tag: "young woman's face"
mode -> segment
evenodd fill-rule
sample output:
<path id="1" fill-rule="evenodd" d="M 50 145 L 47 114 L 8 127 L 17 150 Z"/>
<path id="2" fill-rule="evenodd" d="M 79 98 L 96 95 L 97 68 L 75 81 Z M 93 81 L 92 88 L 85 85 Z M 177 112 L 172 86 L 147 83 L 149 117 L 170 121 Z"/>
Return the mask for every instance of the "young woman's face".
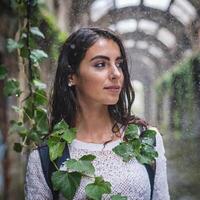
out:
<path id="1" fill-rule="evenodd" d="M 83 60 L 81 61 L 78 75 L 73 75 L 73 80 L 76 89 L 77 97 L 80 103 L 83 102 L 89 104 L 113 105 L 117 103 L 119 98 L 120 93 L 123 86 L 124 77 L 123 75 L 122 68 L 123 62 L 118 44 L 110 39 L 105 39 L 101 38 L 96 41 L 87 51 Z"/>

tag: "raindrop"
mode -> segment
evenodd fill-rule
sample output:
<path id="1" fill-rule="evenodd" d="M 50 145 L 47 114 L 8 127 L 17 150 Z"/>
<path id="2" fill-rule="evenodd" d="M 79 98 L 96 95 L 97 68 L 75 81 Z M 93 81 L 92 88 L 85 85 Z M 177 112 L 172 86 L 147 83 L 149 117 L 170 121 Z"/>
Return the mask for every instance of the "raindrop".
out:
<path id="1" fill-rule="evenodd" d="M 75 44 L 71 44 L 70 47 L 71 49 L 75 49 Z"/>

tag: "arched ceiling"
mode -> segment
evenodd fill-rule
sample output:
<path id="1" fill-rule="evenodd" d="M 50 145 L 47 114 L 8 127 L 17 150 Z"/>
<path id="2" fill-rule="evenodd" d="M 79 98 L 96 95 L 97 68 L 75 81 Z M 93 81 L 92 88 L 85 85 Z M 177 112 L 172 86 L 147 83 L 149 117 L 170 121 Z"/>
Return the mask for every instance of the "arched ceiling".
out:
<path id="1" fill-rule="evenodd" d="M 76 1 L 72 1 L 76 6 L 76 14 L 79 7 L 80 17 L 86 12 L 88 15 L 88 25 L 91 25 L 110 28 L 120 34 L 129 53 L 133 58 L 133 60 L 139 57 L 146 57 L 152 61 L 157 67 L 156 71 L 162 72 L 164 67 L 168 68 L 170 63 L 171 65 L 179 60 L 185 51 L 191 49 L 190 34 L 187 30 L 188 26 L 196 19 L 200 16 L 200 0 L 162 0 L 158 1 L 146 0 L 83 0 L 85 1 L 78 0 Z M 162 69 L 158 69 L 162 67 Z"/>

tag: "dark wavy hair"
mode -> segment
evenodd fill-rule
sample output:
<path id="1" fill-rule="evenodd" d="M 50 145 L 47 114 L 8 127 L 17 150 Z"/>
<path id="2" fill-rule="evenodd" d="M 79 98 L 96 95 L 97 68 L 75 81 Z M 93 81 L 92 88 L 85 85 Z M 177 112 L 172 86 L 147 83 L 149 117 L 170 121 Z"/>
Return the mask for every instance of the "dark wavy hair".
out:
<path id="1" fill-rule="evenodd" d="M 68 84 L 68 77 L 73 74 L 77 74 L 79 71 L 79 66 L 85 55 L 87 51 L 98 39 L 102 38 L 112 40 L 117 43 L 120 49 L 121 54 L 123 61 L 122 71 L 124 76 L 124 84 L 118 100 L 117 104 L 113 105 L 108 105 L 108 110 L 110 115 L 112 119 L 119 123 L 123 125 L 127 124 L 131 120 L 133 121 L 138 119 L 133 116 L 131 118 L 131 107 L 135 98 L 135 94 L 133 88 L 131 84 L 127 61 L 126 53 L 123 45 L 120 39 L 116 34 L 109 30 L 92 27 L 87 28 L 81 28 L 70 35 L 65 42 L 62 47 L 59 57 L 58 61 L 58 65 L 55 77 L 54 85 L 52 91 L 50 101 L 50 132 L 51 132 L 55 124 L 64 119 L 67 124 L 71 127 L 75 127 L 75 120 L 77 109 L 77 102 L 75 90 L 75 86 L 69 87 Z"/>

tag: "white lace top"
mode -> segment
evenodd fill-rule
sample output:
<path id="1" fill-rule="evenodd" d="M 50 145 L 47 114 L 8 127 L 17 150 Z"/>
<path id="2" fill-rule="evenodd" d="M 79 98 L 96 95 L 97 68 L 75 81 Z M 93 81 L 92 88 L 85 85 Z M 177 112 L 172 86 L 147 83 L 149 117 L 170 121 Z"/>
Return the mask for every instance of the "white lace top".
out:
<path id="1" fill-rule="evenodd" d="M 77 159 L 86 154 L 92 154 L 96 156 L 96 158 L 93 162 L 95 169 L 95 174 L 98 176 L 103 176 L 104 180 L 110 182 L 112 186 L 112 194 L 120 194 L 128 197 L 128 200 L 150 200 L 150 184 L 148 174 L 145 167 L 141 164 L 135 159 L 133 159 L 128 162 L 124 162 L 121 157 L 118 156 L 111 150 L 122 141 L 121 139 L 108 143 L 104 148 L 103 144 L 86 143 L 75 139 L 69 147 L 70 153 L 70 157 Z M 27 168 L 25 190 L 25 200 L 53 200 L 51 192 L 46 182 L 43 174 L 40 160 L 38 151 L 34 150 L 30 155 Z M 159 156 L 156 161 L 156 170 L 153 195 L 153 200 L 170 200 L 168 189 L 166 169 L 166 159 L 164 154 L 164 150 L 162 138 L 159 132 L 156 137 L 156 149 L 159 154 Z M 75 195 L 74 200 L 86 200 L 86 197 L 84 189 L 88 183 L 94 181 L 90 178 L 82 178 L 80 186 Z M 103 195 L 103 199 L 110 199 L 110 195 Z M 60 194 L 60 200 L 65 199 Z M 65 168 L 61 166 L 62 170 Z"/>

